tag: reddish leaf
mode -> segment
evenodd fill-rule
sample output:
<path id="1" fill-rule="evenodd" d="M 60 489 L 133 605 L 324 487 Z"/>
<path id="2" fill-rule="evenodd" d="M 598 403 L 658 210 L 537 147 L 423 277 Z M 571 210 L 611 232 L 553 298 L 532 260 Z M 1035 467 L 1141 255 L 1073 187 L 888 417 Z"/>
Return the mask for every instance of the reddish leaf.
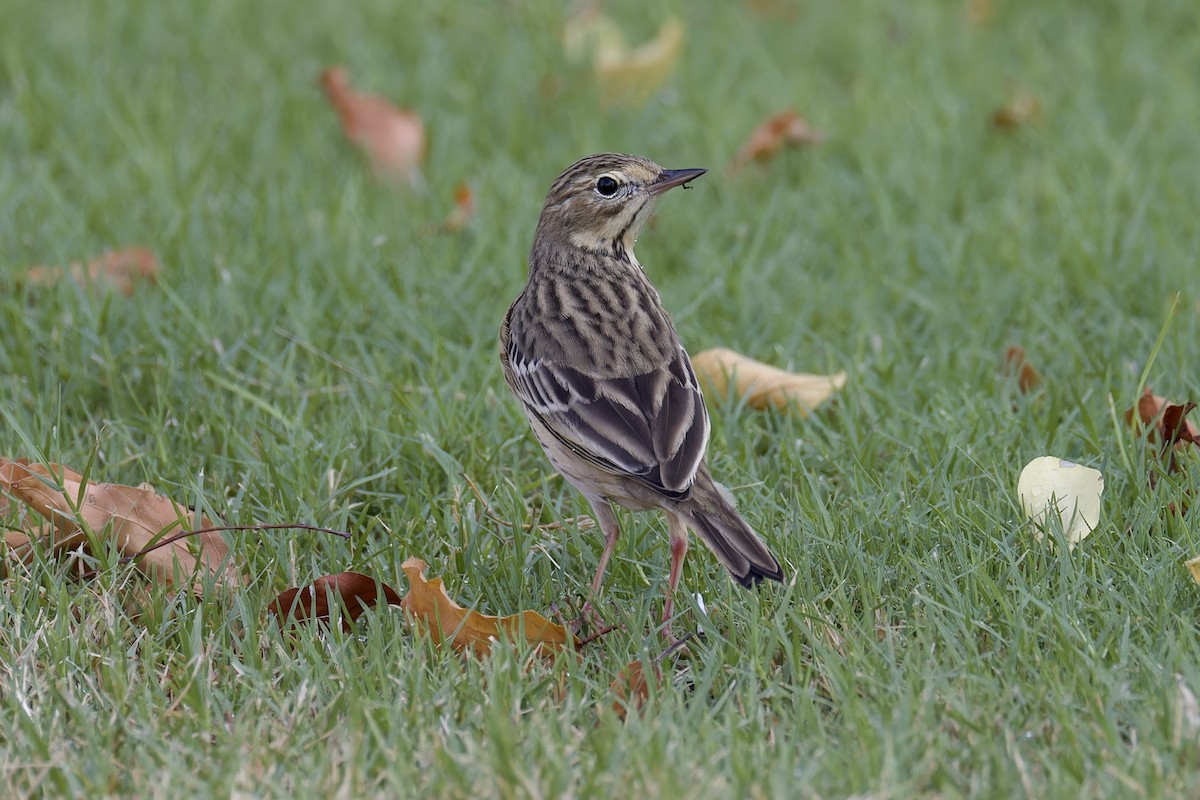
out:
<path id="1" fill-rule="evenodd" d="M 640 711 L 649 697 L 649 686 L 643 661 L 638 659 L 625 666 L 611 684 L 610 691 L 615 698 L 612 706 L 614 711 L 624 721 L 630 712 Z M 651 671 L 656 683 L 661 680 L 661 674 L 657 665 L 653 665 Z"/>
<path id="2" fill-rule="evenodd" d="M 401 596 L 389 586 L 369 576 L 354 572 L 343 572 L 338 574 L 322 576 L 308 586 L 289 589 L 279 594 L 268 607 L 268 613 L 274 616 L 282 623 L 286 621 L 295 624 L 314 621 L 327 624 L 331 617 L 331 600 L 342 608 L 341 624 L 344 630 L 349 630 L 356 619 L 367 610 L 376 606 L 380 601 L 380 590 L 387 605 L 401 605 Z"/>
<path id="3" fill-rule="evenodd" d="M 425 156 L 426 140 L 424 124 L 420 116 L 412 111 L 398 108 L 382 97 L 357 92 L 350 86 L 347 71 L 341 67 L 332 67 L 322 72 L 319 82 L 339 117 L 346 137 L 366 155 L 376 176 L 412 183 L 419 179 L 419 171 Z"/>
<path id="4" fill-rule="evenodd" d="M 730 168 L 736 170 L 752 161 L 768 161 L 786 147 L 794 147 L 804 145 L 819 145 L 826 139 L 822 132 L 814 128 L 794 110 L 787 109 L 768 117 L 753 131 L 731 161 Z"/>
<path id="5" fill-rule="evenodd" d="M 135 246 L 108 252 L 84 265 L 73 261 L 66 270 L 60 267 L 34 266 L 27 271 L 26 277 L 32 284 L 51 285 L 59 282 L 66 276 L 78 283 L 99 287 L 109 287 L 127 296 L 131 296 L 138 281 L 154 283 L 160 271 L 160 264 L 154 253 L 146 247 Z"/>
<path id="6" fill-rule="evenodd" d="M 1042 380 L 1040 374 L 1026 359 L 1026 354 L 1024 348 L 1018 345 L 1012 345 L 1007 348 L 1005 356 L 1005 371 L 1009 374 L 1017 374 L 1018 386 L 1021 393 L 1026 394 L 1039 386 Z"/>

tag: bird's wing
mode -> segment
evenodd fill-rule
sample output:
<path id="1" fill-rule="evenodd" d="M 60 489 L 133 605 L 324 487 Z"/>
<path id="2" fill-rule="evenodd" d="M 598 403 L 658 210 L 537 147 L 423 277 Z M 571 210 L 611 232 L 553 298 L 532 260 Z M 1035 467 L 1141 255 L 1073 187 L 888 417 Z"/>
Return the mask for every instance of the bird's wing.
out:
<path id="1" fill-rule="evenodd" d="M 688 494 L 706 449 L 710 425 L 701 390 L 686 351 L 680 346 L 667 365 L 644 374 L 626 378 L 596 378 L 565 364 L 525 355 L 513 338 L 508 345 L 509 381 L 515 394 L 555 437 L 575 453 L 608 472 L 633 478 L 666 496 L 678 499 Z"/>

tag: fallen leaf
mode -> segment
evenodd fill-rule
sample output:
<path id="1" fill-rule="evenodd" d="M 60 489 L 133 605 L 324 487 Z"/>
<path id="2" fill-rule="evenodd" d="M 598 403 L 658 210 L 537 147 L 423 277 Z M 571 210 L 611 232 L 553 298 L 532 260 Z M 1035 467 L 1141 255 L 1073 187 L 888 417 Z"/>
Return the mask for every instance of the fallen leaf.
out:
<path id="1" fill-rule="evenodd" d="M 420 181 L 420 169 L 425 158 L 426 142 L 424 124 L 420 116 L 413 111 L 398 108 L 382 97 L 357 92 L 350 86 L 347 71 L 342 67 L 331 67 L 322 72 L 319 82 L 340 119 L 346 137 L 366 155 L 376 177 L 414 184 Z"/>
<path id="2" fill-rule="evenodd" d="M 410 581 L 410 590 L 401 603 L 402 608 L 414 621 L 440 644 L 448 642 L 457 652 L 472 652 L 479 656 L 487 656 L 493 643 L 502 636 L 515 640 L 522 639 L 544 653 L 562 648 L 569 641 L 577 643 L 575 637 L 562 626 L 551 622 L 538 613 L 531 611 L 504 617 L 485 615 L 462 607 L 449 597 L 440 578 L 427 579 L 425 575 L 428 565 L 421 558 L 409 557 L 401 567 Z"/>
<path id="3" fill-rule="evenodd" d="M 1010 345 L 1005 354 L 1005 372 L 1017 375 L 1018 387 L 1021 393 L 1027 394 L 1038 387 L 1041 383 L 1041 377 L 1037 370 L 1026 360 L 1026 354 L 1024 348 L 1018 345 Z"/>
<path id="4" fill-rule="evenodd" d="M 992 21 L 994 14 L 994 5 L 993 0 L 968 0 L 964 10 L 964 16 L 968 25 L 972 27 L 981 27 L 986 25 Z"/>
<path id="5" fill-rule="evenodd" d="M 1018 493 L 1023 510 L 1039 538 L 1045 533 L 1050 519 L 1057 519 L 1069 544 L 1073 546 L 1088 536 L 1099 522 L 1100 502 L 1104 486 L 1103 476 L 1099 471 L 1052 456 L 1044 456 L 1032 460 L 1021 472 L 1018 483 Z"/>
<path id="6" fill-rule="evenodd" d="M 1039 121 L 1041 114 L 1040 103 L 1033 94 L 1025 90 L 1018 90 L 1003 107 L 995 111 L 992 116 L 992 122 L 995 127 L 1005 130 L 1012 130 L 1027 124 Z"/>
<path id="7" fill-rule="evenodd" d="M 847 380 L 847 373 L 842 371 L 832 375 L 819 375 L 788 372 L 754 360 L 728 349 L 714 348 L 700 353 L 692 361 L 697 374 L 716 395 L 723 395 L 728 391 L 729 381 L 733 380 L 735 393 L 746 400 L 747 404 L 758 410 L 773 408 L 784 410 L 795 408 L 804 417 L 844 386 Z"/>
<path id="8" fill-rule="evenodd" d="M 443 223 L 443 230 L 449 233 L 455 233 L 461 231 L 469 224 L 475 213 L 475 200 L 470 186 L 463 182 L 454 191 L 454 207 Z"/>
<path id="9" fill-rule="evenodd" d="M 380 602 L 380 590 L 387 605 L 401 605 L 401 598 L 393 588 L 366 575 L 354 572 L 343 572 L 338 574 L 321 576 L 308 586 L 289 589 L 279 594 L 268 607 L 268 612 L 281 622 L 288 621 L 294 624 L 312 621 L 328 623 L 331 617 L 330 599 L 340 604 L 344 611 L 341 621 L 343 629 L 348 631 L 360 615 Z"/>
<path id="10" fill-rule="evenodd" d="M 616 35 L 600 36 L 595 57 L 594 72 L 605 103 L 641 105 L 663 87 L 671 77 L 679 58 L 685 37 L 685 27 L 677 17 L 670 17 L 664 22 L 656 36 L 651 40 L 631 49 L 626 46 L 618 31 Z"/>
<path id="11" fill-rule="evenodd" d="M 130 297 L 139 281 L 155 283 L 161 268 L 158 259 L 152 251 L 142 245 L 108 252 L 84 265 L 73 261 L 65 270 L 61 267 L 34 266 L 27 271 L 25 277 L 30 283 L 38 285 L 53 285 L 67 277 L 81 285 L 112 289 Z"/>
<path id="12" fill-rule="evenodd" d="M 83 526 L 98 536 L 112 537 L 123 556 L 136 557 L 152 543 L 191 527 L 191 511 L 147 488 L 105 483 L 85 483 L 81 474 L 56 464 L 46 465 L 0 459 L 0 488 L 47 519 L 52 524 L 24 532 L 31 537 L 24 550 L 15 553 L 24 560 L 31 556 L 35 540 L 44 542 L 54 554 L 89 544 Z M 140 556 L 134 561 L 140 572 L 173 588 L 177 578 L 189 579 L 200 570 L 220 584 L 239 582 L 231 569 L 223 567 L 228 555 L 228 546 L 218 532 L 199 533 L 200 556 L 193 555 L 183 539 Z M 201 519 L 197 527 L 211 527 L 209 520 Z M 198 581 L 192 588 L 199 589 L 201 585 Z"/>
<path id="13" fill-rule="evenodd" d="M 794 110 L 788 109 L 779 112 L 765 119 L 751 134 L 732 159 L 729 166 L 731 170 L 738 170 L 752 161 L 766 162 L 786 147 L 794 147 L 804 145 L 821 145 L 826 138 L 822 132 L 814 128 Z"/>
<path id="14" fill-rule="evenodd" d="M 611 706 L 620 719 L 625 720 L 629 713 L 640 711 L 649 697 L 649 686 L 646 676 L 643 660 L 636 660 L 625 666 L 610 685 L 610 693 L 616 698 Z M 652 671 L 656 682 L 661 680 L 661 675 L 656 664 Z"/>
<path id="15" fill-rule="evenodd" d="M 1194 580 L 1198 584 L 1200 584 L 1200 555 L 1187 561 L 1185 565 L 1189 570 Z"/>
<path id="16" fill-rule="evenodd" d="M 1161 454 L 1170 472 L 1179 469 L 1176 453 L 1185 449 L 1187 445 L 1200 445 L 1200 431 L 1194 423 L 1185 417 L 1198 406 L 1190 401 L 1181 404 L 1173 403 L 1160 396 L 1154 395 L 1148 386 L 1134 408 L 1127 410 L 1125 416 L 1127 424 L 1133 425 L 1135 411 L 1139 422 L 1138 430 L 1145 429 L 1148 440 L 1161 442 Z"/>

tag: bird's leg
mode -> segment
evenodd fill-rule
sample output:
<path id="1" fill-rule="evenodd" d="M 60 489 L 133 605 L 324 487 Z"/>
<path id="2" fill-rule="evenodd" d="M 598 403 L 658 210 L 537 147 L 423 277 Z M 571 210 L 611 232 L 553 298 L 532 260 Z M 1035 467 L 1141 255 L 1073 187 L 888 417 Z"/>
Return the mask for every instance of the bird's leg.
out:
<path id="1" fill-rule="evenodd" d="M 591 585 L 590 595 L 583 608 L 583 616 L 594 626 L 601 627 L 603 622 L 600 616 L 596 611 L 593 602 L 599 595 L 608 564 L 615 549 L 620 533 L 619 522 L 609 502 L 599 498 L 591 501 L 595 517 L 605 537 L 605 546 Z"/>
<path id="2" fill-rule="evenodd" d="M 664 601 L 663 616 L 663 636 L 670 643 L 675 642 L 671 630 L 671 622 L 673 607 L 673 601 L 681 576 L 684 561 L 688 547 L 688 530 L 682 518 L 672 512 L 666 512 L 670 542 L 671 562 L 668 583 L 668 590 Z"/>

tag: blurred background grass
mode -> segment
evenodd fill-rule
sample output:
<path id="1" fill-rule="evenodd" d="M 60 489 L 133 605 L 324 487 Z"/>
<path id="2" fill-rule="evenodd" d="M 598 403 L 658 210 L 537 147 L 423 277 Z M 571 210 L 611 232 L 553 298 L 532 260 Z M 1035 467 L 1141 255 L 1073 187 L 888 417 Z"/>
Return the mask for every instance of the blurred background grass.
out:
<path id="1" fill-rule="evenodd" d="M 355 544 L 273 536 L 235 539 L 257 582 L 233 605 L 163 597 L 163 619 L 149 627 L 122 614 L 109 589 L 73 585 L 50 566 L 5 584 L 0 617 L 14 665 L 5 671 L 5 773 L 17 791 L 157 794 L 169 787 L 201 792 L 390 794 L 414 786 L 446 796 L 677 792 L 680 796 L 1190 793 L 1199 761 L 1174 674 L 1197 686 L 1196 592 L 1178 563 L 1200 545 L 1194 524 L 1160 513 L 1197 481 L 1190 475 L 1148 491 L 1146 459 L 1122 463 L 1107 398 L 1126 409 L 1174 294 L 1182 297 L 1149 379 L 1159 394 L 1195 399 L 1200 338 L 1196 156 L 1200 43 L 1192 2 L 995 2 L 982 25 L 953 2 L 613 3 L 605 9 L 634 43 L 650 38 L 668 13 L 685 20 L 688 39 L 673 79 L 643 107 L 605 106 L 587 65 L 568 63 L 560 39 L 570 8 L 559 4 L 118 2 L 8 3 L 0 33 L 0 407 L 0 453 L 82 464 L 96 448 L 101 479 L 154 485 L 235 522 L 299 520 L 355 530 Z M 578 156 L 603 149 L 641 153 L 668 167 L 710 167 L 693 191 L 668 198 L 638 250 L 692 353 L 719 344 L 792 369 L 852 373 L 835 407 L 807 421 L 755 414 L 716 397 L 711 461 L 798 578 L 789 589 L 737 594 L 707 553 L 690 560 L 684 582 L 707 600 L 706 637 L 672 689 L 627 728 L 594 711 L 616 670 L 656 642 L 642 634 L 659 598 L 667 557 L 661 522 L 630 519 L 607 592 L 616 617 L 630 623 L 576 666 L 523 671 L 519 652 L 468 667 L 413 640 L 388 613 L 367 620 L 365 640 L 310 636 L 290 651 L 254 622 L 275 590 L 349 567 L 395 582 L 405 555 L 422 555 L 460 598 L 493 612 L 547 607 L 581 593 L 601 548 L 598 535 L 523 531 L 521 524 L 565 520 L 587 508 L 549 469 L 503 385 L 495 355 L 496 325 L 524 281 L 526 251 L 548 183 Z M 321 68 L 344 63 L 356 85 L 418 110 L 430 129 L 424 188 L 395 191 L 370 179 L 315 84 Z M 1013 489 L 1020 466 L 1045 452 L 1093 464 L 1106 472 L 1105 520 L 1074 555 L 1042 550 L 1020 528 Z M 29 264 L 61 264 L 138 242 L 154 248 L 165 266 L 161 281 L 127 300 L 73 286 L 31 287 L 18 278 Z M 761 118 L 790 105 L 826 134 L 828 142 L 731 175 L 723 167 Z M 1046 378 L 1043 394 L 1023 398 L 998 369 L 1005 346 L 1017 341 Z M 434 235 L 460 182 L 471 185 L 479 211 L 463 234 Z M 996 130 L 990 116 L 1021 90 L 1039 99 L 1040 117 L 1013 131 Z M 461 474 L 472 478 L 512 530 L 487 521 Z M 845 639 L 835 647 L 821 632 L 830 619 Z"/>

